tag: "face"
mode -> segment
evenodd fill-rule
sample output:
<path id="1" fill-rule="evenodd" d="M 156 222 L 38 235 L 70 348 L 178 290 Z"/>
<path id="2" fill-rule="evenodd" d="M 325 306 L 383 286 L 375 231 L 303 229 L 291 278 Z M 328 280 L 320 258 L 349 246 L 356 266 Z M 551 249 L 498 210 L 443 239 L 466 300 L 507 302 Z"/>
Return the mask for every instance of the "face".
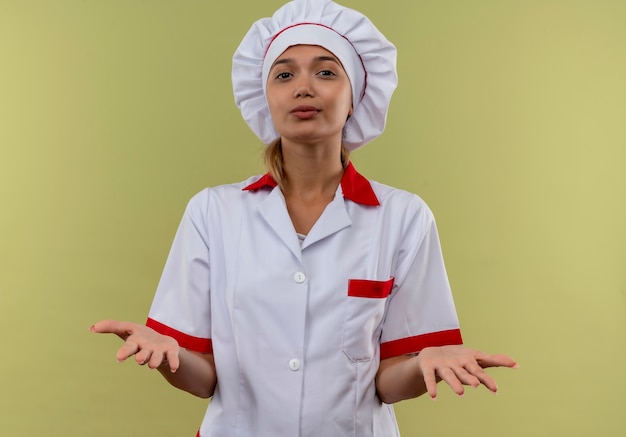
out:
<path id="1" fill-rule="evenodd" d="M 350 81 L 339 60 L 329 51 L 319 46 L 307 45 L 297 45 L 287 49 L 277 58 L 271 69 L 267 80 L 266 95 L 269 107 L 275 127 L 283 139 L 306 143 L 317 143 L 321 141 L 334 141 L 341 142 L 342 131 L 347 119 L 352 113 L 352 99 Z"/>

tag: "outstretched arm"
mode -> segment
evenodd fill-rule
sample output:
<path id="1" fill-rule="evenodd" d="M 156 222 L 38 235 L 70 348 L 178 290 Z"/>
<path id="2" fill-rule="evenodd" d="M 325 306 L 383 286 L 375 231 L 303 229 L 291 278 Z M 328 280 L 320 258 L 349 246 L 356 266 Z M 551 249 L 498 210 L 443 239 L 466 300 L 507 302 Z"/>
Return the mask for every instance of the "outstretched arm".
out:
<path id="1" fill-rule="evenodd" d="M 498 390 L 495 381 L 484 369 L 490 367 L 499 367 L 518 368 L 517 363 L 510 357 L 500 354 L 488 354 L 465 347 L 466 346 L 447 346 L 426 348 L 414 356 L 402 356 L 390 358 L 381 361 L 376 378 L 376 386 L 378 395 L 381 401 L 387 403 L 392 403 L 416 397 L 428 392 L 432 399 L 436 399 L 437 391 L 437 382 L 444 380 L 458 395 L 463 396 L 465 384 L 477 388 L 481 383 L 494 393 Z"/>
<path id="2" fill-rule="evenodd" d="M 207 398 L 212 396 L 217 382 L 214 359 L 212 354 L 204 354 L 180 348 L 177 342 L 173 338 L 158 333 L 147 326 L 131 322 L 125 322 L 114 320 L 103 320 L 91 326 L 90 331 L 96 333 L 112 333 L 124 340 L 124 344 L 117 352 L 117 359 L 121 362 L 134 355 L 137 363 L 159 371 L 169 383 L 178 388 L 200 397 Z"/>

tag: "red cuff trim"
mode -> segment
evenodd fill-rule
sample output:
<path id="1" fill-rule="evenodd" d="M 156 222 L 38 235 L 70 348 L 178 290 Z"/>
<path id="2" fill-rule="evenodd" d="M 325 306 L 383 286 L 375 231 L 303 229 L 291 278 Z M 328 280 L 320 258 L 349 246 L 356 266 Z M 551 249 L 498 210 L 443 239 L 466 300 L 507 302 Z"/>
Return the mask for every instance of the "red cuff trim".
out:
<path id="1" fill-rule="evenodd" d="M 407 354 L 416 353 L 427 347 L 436 347 L 450 345 L 459 345 L 463 344 L 462 337 L 459 329 L 453 329 L 442 331 L 429 333 L 411 337 L 404 338 L 387 342 L 381 344 L 380 349 L 380 359 L 382 360 L 393 357 Z"/>
<path id="2" fill-rule="evenodd" d="M 146 324 L 149 327 L 163 335 L 169 336 L 175 339 L 181 347 L 194 351 L 202 353 L 213 353 L 212 340 L 210 339 L 191 336 L 180 331 L 176 330 L 153 319 L 148 318 Z"/>
<path id="3" fill-rule="evenodd" d="M 350 279 L 348 283 L 348 296 L 366 298 L 386 298 L 391 292 L 394 281 L 394 277 L 386 281 L 381 281 L 357 279 Z"/>

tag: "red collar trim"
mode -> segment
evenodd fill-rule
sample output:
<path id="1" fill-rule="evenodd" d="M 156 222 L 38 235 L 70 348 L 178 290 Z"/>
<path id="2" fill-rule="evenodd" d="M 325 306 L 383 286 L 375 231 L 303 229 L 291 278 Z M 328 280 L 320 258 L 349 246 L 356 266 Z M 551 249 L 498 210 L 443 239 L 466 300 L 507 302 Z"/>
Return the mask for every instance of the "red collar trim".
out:
<path id="1" fill-rule="evenodd" d="M 277 184 L 269 173 L 267 173 L 256 181 L 242 189 L 245 191 L 252 191 L 260 189 L 266 187 L 270 188 L 274 188 Z"/>
<path id="2" fill-rule="evenodd" d="M 352 201 L 363 205 L 372 206 L 379 206 L 380 203 L 369 181 L 363 176 L 357 172 L 350 161 L 345 170 L 341 180 L 341 185 L 344 197 Z M 245 191 L 252 191 L 267 187 L 272 189 L 278 185 L 268 173 L 243 189 Z"/>

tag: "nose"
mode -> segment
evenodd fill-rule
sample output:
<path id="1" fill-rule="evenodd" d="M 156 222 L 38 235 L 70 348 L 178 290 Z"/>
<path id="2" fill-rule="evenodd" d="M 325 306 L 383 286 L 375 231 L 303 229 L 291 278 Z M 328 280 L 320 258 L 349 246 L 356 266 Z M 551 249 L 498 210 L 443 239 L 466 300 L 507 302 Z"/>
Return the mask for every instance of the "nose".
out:
<path id="1" fill-rule="evenodd" d="M 314 97 L 314 92 L 312 88 L 311 84 L 308 78 L 300 78 L 295 84 L 294 93 L 294 97 Z"/>

